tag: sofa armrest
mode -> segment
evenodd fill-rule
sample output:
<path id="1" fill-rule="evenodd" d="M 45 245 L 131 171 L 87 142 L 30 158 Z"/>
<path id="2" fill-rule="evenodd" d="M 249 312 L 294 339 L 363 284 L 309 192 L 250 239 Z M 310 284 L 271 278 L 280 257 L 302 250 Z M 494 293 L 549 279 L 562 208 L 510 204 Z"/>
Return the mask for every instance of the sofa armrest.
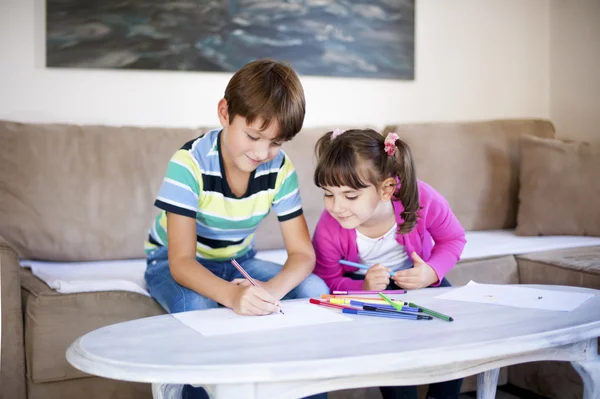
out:
<path id="1" fill-rule="evenodd" d="M 1 338 L 0 353 L 0 399 L 12 398 L 21 399 L 26 399 L 26 387 L 22 304 L 21 305 L 20 269 L 17 252 L 11 247 L 5 239 L 0 236 L 0 334 Z"/>

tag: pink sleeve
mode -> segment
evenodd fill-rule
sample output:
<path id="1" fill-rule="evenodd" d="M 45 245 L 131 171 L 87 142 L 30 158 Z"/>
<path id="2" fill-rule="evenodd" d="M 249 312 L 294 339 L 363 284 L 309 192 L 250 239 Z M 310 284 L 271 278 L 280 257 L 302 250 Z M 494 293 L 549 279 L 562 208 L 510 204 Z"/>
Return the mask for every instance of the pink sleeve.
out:
<path id="1" fill-rule="evenodd" d="M 464 229 L 452 211 L 447 201 L 442 195 L 432 189 L 432 199 L 428 207 L 426 227 L 435 242 L 429 258 L 427 262 L 437 273 L 439 281 L 432 286 L 437 286 L 450 270 L 459 260 L 466 242 Z"/>
<path id="2" fill-rule="evenodd" d="M 331 291 L 340 290 L 362 290 L 363 281 L 359 280 L 355 280 L 343 276 L 343 270 L 342 265 L 337 262 L 348 257 L 343 252 L 341 240 L 342 236 L 339 231 L 340 228 L 336 221 L 324 210 L 314 232 L 313 239 L 313 244 L 316 255 L 316 263 L 314 273 L 318 276 L 323 279 Z"/>

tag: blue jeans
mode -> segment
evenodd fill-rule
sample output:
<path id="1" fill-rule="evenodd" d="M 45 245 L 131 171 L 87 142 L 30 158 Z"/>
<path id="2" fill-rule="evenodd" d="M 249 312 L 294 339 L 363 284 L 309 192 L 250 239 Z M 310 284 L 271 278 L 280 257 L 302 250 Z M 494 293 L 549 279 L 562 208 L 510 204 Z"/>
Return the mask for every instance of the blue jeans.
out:
<path id="1" fill-rule="evenodd" d="M 165 246 L 149 254 L 147 261 L 147 266 L 145 277 L 149 292 L 159 303 L 164 309 L 171 313 L 214 308 L 220 306 L 216 301 L 205 297 L 194 291 L 182 286 L 175 281 L 170 272 L 168 258 L 168 251 Z M 249 275 L 260 281 L 268 281 L 281 271 L 282 265 L 254 258 L 256 251 L 251 249 L 248 253 L 236 259 Z M 320 298 L 321 294 L 329 294 L 329 289 L 322 279 L 312 273 L 295 288 L 288 293 L 283 299 L 309 298 L 313 297 Z M 237 278 L 243 278 L 242 274 L 228 261 L 214 261 L 202 259 L 197 259 L 201 264 L 215 275 L 227 281 L 231 281 Z"/>
<path id="2" fill-rule="evenodd" d="M 148 291 L 168 313 L 173 313 L 214 308 L 220 306 L 217 302 L 183 286 L 176 282 L 170 272 L 168 257 L 168 251 L 165 246 L 150 253 L 147 259 L 147 268 L 145 274 Z M 260 281 L 268 281 L 281 271 L 282 265 L 255 258 L 256 250 L 250 250 L 248 253 L 236 259 L 249 275 Z M 309 298 L 313 297 L 320 298 L 321 294 L 329 294 L 329 289 L 322 279 L 312 273 L 295 288 L 288 293 L 283 299 Z M 240 272 L 228 261 L 213 261 L 202 259 L 197 259 L 201 264 L 217 276 L 227 281 L 231 281 L 237 278 L 243 278 Z M 182 395 L 182 399 L 209 399 L 208 395 L 203 388 L 197 388 L 185 384 Z M 327 399 L 327 393 L 311 396 L 310 399 Z"/>
<path id="3" fill-rule="evenodd" d="M 460 391 L 463 379 L 455 379 L 457 380 L 444 381 L 442 382 L 429 384 L 427 398 L 436 399 L 458 399 L 460 395 Z M 387 386 L 385 387 L 380 387 L 380 389 L 383 399 L 418 399 L 417 386 Z M 440 283 L 439 287 L 450 287 L 452 286 L 448 280 L 444 277 Z M 363 280 L 365 276 L 358 274 L 351 274 L 349 277 L 356 280 Z M 386 289 L 390 290 L 402 289 L 392 282 L 391 282 Z"/>

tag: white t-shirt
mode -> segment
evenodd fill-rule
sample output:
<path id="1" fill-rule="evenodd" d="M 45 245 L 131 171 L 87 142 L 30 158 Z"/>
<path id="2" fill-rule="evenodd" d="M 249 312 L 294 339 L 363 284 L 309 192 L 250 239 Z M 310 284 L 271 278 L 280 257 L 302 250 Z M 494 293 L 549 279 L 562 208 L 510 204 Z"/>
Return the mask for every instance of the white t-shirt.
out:
<path id="1" fill-rule="evenodd" d="M 377 238 L 371 238 L 362 234 L 356 229 L 358 252 L 360 263 L 370 266 L 379 263 L 391 269 L 393 272 L 413 267 L 412 259 L 408 257 L 404 246 L 399 244 L 396 240 L 397 223 L 392 228 L 382 236 Z M 359 269 L 355 274 L 366 274 L 367 269 Z"/>

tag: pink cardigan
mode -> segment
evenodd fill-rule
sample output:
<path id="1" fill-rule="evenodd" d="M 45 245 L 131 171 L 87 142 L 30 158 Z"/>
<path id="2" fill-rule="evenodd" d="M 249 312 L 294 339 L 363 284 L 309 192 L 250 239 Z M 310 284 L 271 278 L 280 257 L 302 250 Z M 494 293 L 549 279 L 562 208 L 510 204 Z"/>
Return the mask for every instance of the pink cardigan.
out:
<path id="1" fill-rule="evenodd" d="M 458 262 L 466 242 L 464 230 L 450 208 L 445 198 L 426 183 L 418 180 L 419 202 L 422 208 L 418 213 L 417 224 L 410 233 L 403 235 L 397 233 L 396 238 L 398 243 L 404 246 L 409 257 L 415 252 L 436 271 L 439 280 L 432 286 L 437 286 L 450 269 Z M 359 263 L 355 229 L 344 229 L 325 209 L 321 216 L 313 236 L 313 243 L 316 253 L 316 264 L 314 273 L 323 279 L 331 290 L 361 290 L 363 281 L 354 280 L 344 275 L 358 271 L 355 267 L 341 265 L 337 262 L 341 259 Z M 404 222 L 400 215 L 404 208 L 399 201 L 393 203 L 398 225 Z"/>

